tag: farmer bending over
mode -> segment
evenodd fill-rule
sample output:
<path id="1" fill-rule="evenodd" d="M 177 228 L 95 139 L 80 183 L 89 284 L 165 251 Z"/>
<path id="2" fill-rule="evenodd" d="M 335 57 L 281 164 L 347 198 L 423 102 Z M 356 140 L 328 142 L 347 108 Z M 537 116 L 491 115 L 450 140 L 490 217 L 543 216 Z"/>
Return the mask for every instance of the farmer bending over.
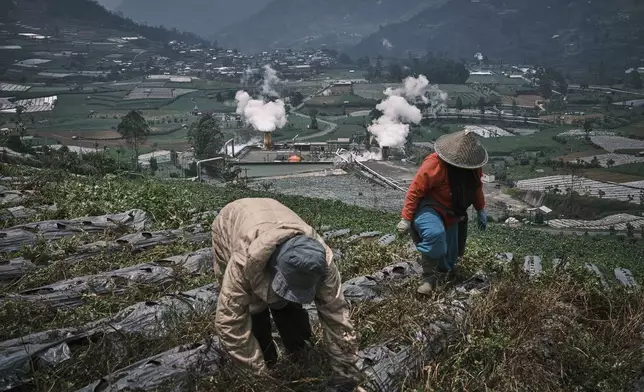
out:
<path id="1" fill-rule="evenodd" d="M 468 219 L 467 210 L 472 204 L 478 213 L 478 227 L 484 230 L 488 224 L 482 182 L 482 167 L 488 162 L 488 153 L 471 131 L 463 131 L 442 136 L 435 142 L 435 152 L 426 157 L 409 188 L 405 199 L 401 220 L 397 227 L 400 233 L 411 231 L 417 250 L 422 254 L 423 284 L 417 289 L 420 294 L 429 294 L 435 289 L 438 279 L 453 270 L 458 258 L 464 254 L 467 235 L 467 227 Z"/>
<path id="2" fill-rule="evenodd" d="M 359 374 L 355 366 L 357 359 L 357 340 L 349 315 L 349 310 L 342 291 L 340 274 L 332 260 L 333 255 L 320 236 L 293 211 L 273 199 L 263 198 L 248 198 L 235 201 L 225 206 L 212 224 L 212 242 L 215 260 L 214 270 L 220 279 L 221 287 L 215 318 L 216 328 L 223 346 L 236 361 L 248 367 L 256 374 L 262 374 L 277 361 L 278 355 L 272 338 L 270 316 L 272 316 L 286 350 L 292 354 L 310 346 L 312 335 L 308 312 L 301 306 L 315 301 L 325 340 L 335 374 L 331 383 L 339 391 L 352 391 L 358 386 Z"/>

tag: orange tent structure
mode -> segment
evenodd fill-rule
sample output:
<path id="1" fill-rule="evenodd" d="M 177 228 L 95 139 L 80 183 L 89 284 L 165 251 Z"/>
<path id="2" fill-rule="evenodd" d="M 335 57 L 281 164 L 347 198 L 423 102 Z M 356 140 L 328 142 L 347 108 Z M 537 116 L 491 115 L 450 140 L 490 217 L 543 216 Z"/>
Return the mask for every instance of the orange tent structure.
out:
<path id="1" fill-rule="evenodd" d="M 301 157 L 296 155 L 293 155 L 288 158 L 288 162 L 293 163 L 297 163 L 301 162 L 302 158 Z"/>

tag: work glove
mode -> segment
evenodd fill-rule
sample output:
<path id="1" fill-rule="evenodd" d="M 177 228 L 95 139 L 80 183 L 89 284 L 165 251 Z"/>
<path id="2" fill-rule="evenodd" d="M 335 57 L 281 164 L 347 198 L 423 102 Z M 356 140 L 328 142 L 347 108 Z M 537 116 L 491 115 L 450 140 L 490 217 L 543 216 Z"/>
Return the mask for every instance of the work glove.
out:
<path id="1" fill-rule="evenodd" d="M 396 228 L 397 230 L 400 234 L 403 234 L 409 231 L 410 231 L 411 227 L 411 221 L 410 221 L 403 219 L 397 224 Z"/>
<path id="2" fill-rule="evenodd" d="M 477 210 L 478 220 L 477 225 L 480 230 L 486 230 L 487 226 L 487 212 L 483 209 L 478 211 Z"/>

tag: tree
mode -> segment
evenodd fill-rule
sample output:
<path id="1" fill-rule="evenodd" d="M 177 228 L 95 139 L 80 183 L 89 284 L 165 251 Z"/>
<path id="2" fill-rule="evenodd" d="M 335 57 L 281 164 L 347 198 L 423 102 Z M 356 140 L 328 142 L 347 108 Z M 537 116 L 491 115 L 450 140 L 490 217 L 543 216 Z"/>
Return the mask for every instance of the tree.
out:
<path id="1" fill-rule="evenodd" d="M 516 116 L 518 112 L 518 105 L 516 100 L 514 98 L 512 101 L 512 109 L 511 109 L 513 116 Z"/>
<path id="2" fill-rule="evenodd" d="M 290 100 L 291 104 L 295 107 L 299 106 L 304 100 L 304 96 L 303 95 L 300 91 L 297 91 L 291 95 Z"/>
<path id="3" fill-rule="evenodd" d="M 486 103 L 484 97 L 480 97 L 478 101 L 477 106 L 479 109 L 482 115 L 484 115 L 486 110 Z"/>
<path id="4" fill-rule="evenodd" d="M 145 143 L 150 133 L 150 127 L 146 120 L 139 112 L 132 110 L 126 115 L 118 126 L 117 131 L 125 141 L 127 145 L 134 149 L 135 153 L 135 159 L 138 163 L 139 149 Z"/>
<path id="5" fill-rule="evenodd" d="M 356 60 L 356 64 L 358 67 L 363 69 L 368 67 L 370 63 L 370 61 L 369 57 L 364 56 L 366 57 L 361 57 Z"/>
<path id="6" fill-rule="evenodd" d="M 229 92 L 228 90 L 227 96 L 228 100 L 234 100 L 236 95 L 236 92 L 232 90 L 230 90 Z"/>
<path id="7" fill-rule="evenodd" d="M 643 85 L 642 80 L 640 73 L 636 70 L 634 70 L 630 72 L 629 77 L 629 86 L 635 89 L 642 89 Z"/>
<path id="8" fill-rule="evenodd" d="M 542 96 L 547 99 L 551 97 L 554 90 L 564 95 L 568 92 L 568 85 L 566 80 L 562 73 L 554 69 L 550 68 L 540 67 L 535 74 L 539 82 L 538 83 L 539 90 Z"/>
<path id="9" fill-rule="evenodd" d="M 583 125 L 585 134 L 586 134 L 586 139 L 589 140 L 590 140 L 590 134 L 592 131 L 593 127 L 593 123 L 590 119 L 586 119 Z"/>
<path id="10" fill-rule="evenodd" d="M 404 76 L 403 74 L 403 70 L 401 65 L 397 63 L 392 63 L 389 67 L 389 80 L 392 81 L 398 82 L 402 80 Z"/>
<path id="11" fill-rule="evenodd" d="M 372 121 L 374 121 L 383 116 L 384 113 L 378 109 L 376 108 L 374 108 L 370 111 L 369 116 Z"/>
<path id="12" fill-rule="evenodd" d="M 158 169 L 158 163 L 156 158 L 155 157 L 151 157 L 149 161 L 150 167 L 151 172 L 154 174 Z"/>
<path id="13" fill-rule="evenodd" d="M 606 163 L 607 167 L 610 168 L 615 164 L 615 161 L 613 159 L 609 159 Z"/>
<path id="14" fill-rule="evenodd" d="M 211 114 L 203 114 L 197 123 L 193 125 L 189 131 L 188 135 L 191 145 L 194 149 L 194 154 L 197 159 L 203 159 L 212 158 L 219 154 L 223 146 L 224 141 L 220 126 L 215 117 Z"/>
<path id="15" fill-rule="evenodd" d="M 383 64 L 383 58 L 380 54 L 376 59 L 376 63 L 373 74 L 374 78 L 378 79 L 382 77 L 382 73 L 383 67 L 382 62 Z"/>
<path id="16" fill-rule="evenodd" d="M 350 56 L 346 53 L 342 52 L 343 53 L 340 53 L 337 59 L 337 60 L 340 64 L 344 64 L 348 65 L 353 64 L 353 62 Z"/>
<path id="17" fill-rule="evenodd" d="M 221 92 L 217 92 L 216 96 L 216 100 L 220 103 L 223 103 L 224 102 L 224 98 Z"/>
<path id="18" fill-rule="evenodd" d="M 16 109 L 16 115 L 17 121 L 15 122 L 22 122 L 21 116 L 24 111 L 24 107 L 22 106 L 17 106 Z"/>
<path id="19" fill-rule="evenodd" d="M 318 129 L 318 124 L 317 117 L 318 113 L 317 109 L 313 108 L 309 110 L 309 113 L 311 120 L 310 128 L 313 129 Z"/>
<path id="20" fill-rule="evenodd" d="M 455 103 L 458 114 L 459 120 L 461 117 L 461 113 L 464 108 L 464 105 L 462 100 L 460 96 L 458 96 Z"/>

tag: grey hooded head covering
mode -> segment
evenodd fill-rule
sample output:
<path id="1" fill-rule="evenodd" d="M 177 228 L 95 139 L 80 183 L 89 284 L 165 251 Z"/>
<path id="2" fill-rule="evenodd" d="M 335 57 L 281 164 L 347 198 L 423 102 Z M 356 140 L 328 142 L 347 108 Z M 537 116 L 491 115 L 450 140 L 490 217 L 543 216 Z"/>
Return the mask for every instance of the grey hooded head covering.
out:
<path id="1" fill-rule="evenodd" d="M 272 289 L 279 296 L 289 301 L 304 304 L 310 303 L 314 300 L 318 285 L 324 278 L 327 272 L 326 251 L 323 245 L 315 239 L 304 235 L 298 235 L 281 244 L 271 258 L 271 265 L 275 273 L 272 283 Z"/>

